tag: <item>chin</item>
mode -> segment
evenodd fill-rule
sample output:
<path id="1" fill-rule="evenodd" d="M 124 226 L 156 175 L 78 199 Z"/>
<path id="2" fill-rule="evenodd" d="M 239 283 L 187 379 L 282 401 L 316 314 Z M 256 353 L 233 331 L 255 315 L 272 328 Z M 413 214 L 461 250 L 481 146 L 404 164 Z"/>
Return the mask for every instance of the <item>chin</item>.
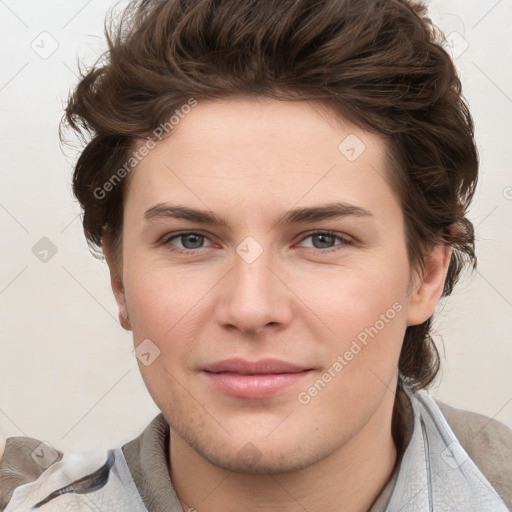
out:
<path id="1" fill-rule="evenodd" d="M 250 475 L 257 475 L 282 474 L 296 472 L 313 464 L 318 461 L 318 454 L 316 454 L 316 459 L 310 458 L 305 453 L 299 454 L 292 449 L 288 450 L 282 450 L 276 453 L 276 450 L 260 450 L 253 444 L 249 442 L 241 449 L 233 453 L 231 457 L 216 450 L 213 452 L 197 452 L 203 457 L 215 466 L 231 472 Z"/>
<path id="2" fill-rule="evenodd" d="M 310 439 L 310 444 L 305 444 L 304 436 L 297 432 L 291 432 L 289 428 L 285 435 L 275 433 L 270 436 L 256 433 L 252 437 L 249 431 L 235 437 L 209 438 L 202 438 L 200 434 L 189 431 L 177 433 L 197 454 L 215 466 L 224 470 L 241 474 L 255 475 L 291 473 L 307 467 L 328 457 L 332 452 L 334 447 L 321 442 L 317 444 L 311 443 L 315 438 Z"/>

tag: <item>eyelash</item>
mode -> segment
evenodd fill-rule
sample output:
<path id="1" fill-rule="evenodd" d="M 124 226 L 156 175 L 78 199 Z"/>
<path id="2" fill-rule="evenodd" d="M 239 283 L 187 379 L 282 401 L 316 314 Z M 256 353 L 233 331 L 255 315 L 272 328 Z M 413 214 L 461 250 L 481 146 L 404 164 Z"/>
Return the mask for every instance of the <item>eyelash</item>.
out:
<path id="1" fill-rule="evenodd" d="M 334 237 L 342 242 L 342 244 L 334 247 L 322 249 L 314 248 L 306 248 L 304 249 L 312 250 L 316 252 L 327 253 L 338 251 L 342 246 L 353 245 L 354 241 L 333 231 L 317 230 L 317 231 L 313 231 L 304 236 L 300 241 L 301 242 L 315 235 L 325 235 Z M 174 247 L 171 248 L 170 242 L 175 239 L 188 236 L 189 235 L 198 235 L 204 238 L 209 239 L 206 235 L 196 231 L 189 231 L 185 232 L 181 232 L 173 235 L 163 240 L 162 245 L 168 246 L 168 249 L 172 252 L 179 254 L 184 254 L 193 255 L 205 248 L 193 249 L 178 249 Z"/>

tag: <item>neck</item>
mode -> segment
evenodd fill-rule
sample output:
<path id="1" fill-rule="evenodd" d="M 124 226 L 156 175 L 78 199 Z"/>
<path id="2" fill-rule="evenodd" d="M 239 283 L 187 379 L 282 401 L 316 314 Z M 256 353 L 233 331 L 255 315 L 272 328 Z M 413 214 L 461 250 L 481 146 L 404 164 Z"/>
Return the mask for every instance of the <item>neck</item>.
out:
<path id="1" fill-rule="evenodd" d="M 244 510 L 248 512 L 280 510 L 299 512 L 318 510 L 325 512 L 338 512 L 341 504 L 345 512 L 364 512 L 368 510 L 387 484 L 393 472 L 397 458 L 397 451 L 392 433 L 392 421 L 394 396 L 389 392 L 380 407 L 361 430 L 346 444 L 334 450 L 330 456 L 303 469 L 289 473 L 258 475 L 233 473 L 213 465 L 194 450 L 171 429 L 170 434 L 170 473 L 172 482 L 185 511 L 214 512 Z"/>

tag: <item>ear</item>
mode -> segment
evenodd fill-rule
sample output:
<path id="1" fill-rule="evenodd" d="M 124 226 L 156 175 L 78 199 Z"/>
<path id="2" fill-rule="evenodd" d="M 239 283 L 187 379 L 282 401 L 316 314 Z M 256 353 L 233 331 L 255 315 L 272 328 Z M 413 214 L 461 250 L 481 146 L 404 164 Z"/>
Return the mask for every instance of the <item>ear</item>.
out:
<path id="1" fill-rule="evenodd" d="M 422 277 L 418 276 L 415 280 L 415 284 L 409 297 L 409 302 L 407 314 L 407 325 L 418 325 L 426 321 L 433 313 L 442 293 L 451 258 L 452 249 L 449 245 L 441 244 L 435 246 L 430 250 L 425 259 L 425 269 Z"/>
<path id="2" fill-rule="evenodd" d="M 126 330 L 131 331 L 131 325 L 129 321 L 121 272 L 119 268 L 119 264 L 115 262 L 110 236 L 106 232 L 102 239 L 103 252 L 109 268 L 110 274 L 111 287 L 114 294 L 118 309 L 119 320 L 122 327 Z"/>

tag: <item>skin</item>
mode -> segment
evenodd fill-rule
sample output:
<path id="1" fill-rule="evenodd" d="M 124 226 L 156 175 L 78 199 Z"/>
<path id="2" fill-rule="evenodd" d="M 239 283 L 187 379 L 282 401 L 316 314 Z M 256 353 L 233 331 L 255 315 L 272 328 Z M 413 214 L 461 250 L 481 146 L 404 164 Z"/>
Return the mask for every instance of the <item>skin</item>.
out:
<path id="1" fill-rule="evenodd" d="M 368 510 L 391 476 L 397 455 L 390 431 L 399 356 L 406 327 L 429 319 L 440 297 L 451 253 L 445 245 L 432 248 L 424 274 L 411 279 L 401 207 L 390 184 L 384 139 L 334 117 L 318 104 L 280 101 L 264 98 L 200 101 L 167 138 L 150 151 L 133 172 L 125 199 L 121 270 L 115 267 L 107 238 L 105 250 L 122 326 L 132 331 L 135 347 L 148 338 L 161 352 L 149 365 L 138 363 L 147 388 L 170 425 L 170 476 L 184 509 L 213 512 L 243 510 L 338 511 L 341 503 L 345 512 Z M 237 356 L 250 361 L 273 357 L 314 369 L 304 380 L 271 397 L 259 399 L 235 398 L 213 388 L 200 370 L 202 365 Z M 297 395 L 311 387 L 348 350 L 358 334 L 376 323 L 395 303 L 401 310 L 306 404 L 300 403 Z M 321 205 L 339 200 L 371 211 L 371 216 L 352 216 L 278 226 L 277 219 L 290 208 Z M 205 225 L 182 219 L 143 220 L 145 211 L 160 202 L 212 211 L 227 220 L 227 226 Z M 367 147 L 355 161 L 349 161 L 337 148 L 348 134 L 355 134 Z M 235 250 L 250 235 L 264 251 L 249 264 Z M 311 231 L 333 231 L 353 242 L 348 244 L 337 238 L 310 237 Z M 206 238 L 181 237 L 168 242 L 170 235 L 188 229 Z M 172 248 L 188 251 L 198 247 L 196 254 L 176 254 Z M 242 454 L 254 454 L 252 462 Z"/>

